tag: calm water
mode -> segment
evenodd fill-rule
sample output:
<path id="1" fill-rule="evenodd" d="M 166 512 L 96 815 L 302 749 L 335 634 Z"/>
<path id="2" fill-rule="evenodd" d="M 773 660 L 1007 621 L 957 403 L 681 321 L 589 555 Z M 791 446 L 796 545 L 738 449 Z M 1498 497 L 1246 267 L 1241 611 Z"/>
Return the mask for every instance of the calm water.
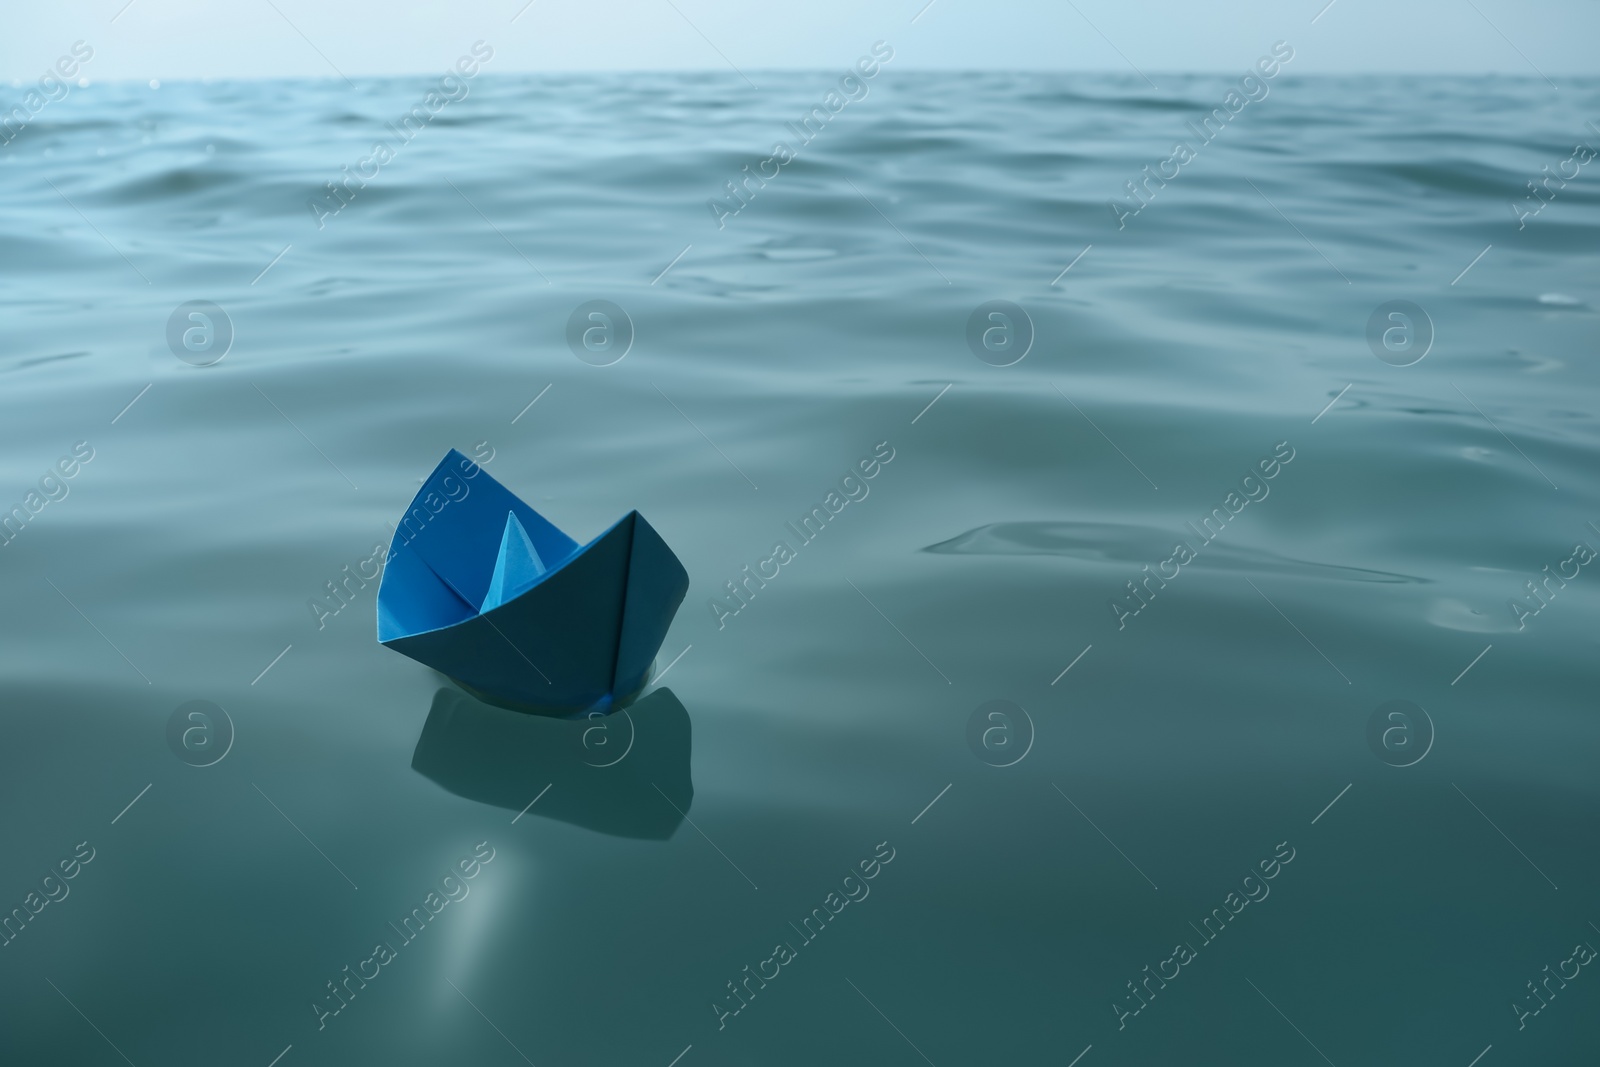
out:
<path id="1" fill-rule="evenodd" d="M 29 517 L 1 552 L 4 906 L 31 916 L 0 952 L 5 1063 L 579 1064 L 1062 1063 L 1430 1064 L 1593 1063 L 1600 986 L 1574 945 L 1600 943 L 1595 670 L 1600 577 L 1574 545 L 1600 547 L 1599 162 L 1571 162 L 1600 119 L 1600 83 L 1279 77 L 1205 145 L 1185 126 L 1223 103 L 1228 79 L 917 75 L 888 66 L 806 145 L 789 130 L 837 84 L 837 74 L 536 79 L 482 75 L 407 143 L 390 130 L 434 80 L 89 87 L 49 106 L 0 153 L 0 505 Z M 693 584 L 658 660 L 666 680 L 624 717 L 570 724 L 488 709 L 374 640 L 374 584 L 310 605 L 375 551 L 426 473 L 455 446 L 581 541 L 636 506 L 678 552 Z M 190 300 L 218 304 L 234 334 L 225 359 L 203 368 L 174 357 L 167 323 Z M 968 348 L 968 316 L 994 299 L 1024 308 L 1034 339 L 1020 363 Z M 634 331 L 625 359 L 568 349 L 568 316 L 594 299 L 622 307 Z M 1185 139 L 1196 152 L 1121 230 L 1106 202 Z M 789 530 L 865 459 L 874 471 L 810 544 Z M 387 140 L 394 157 L 336 213 L 307 204 Z M 1377 318 L 1403 352 L 1380 361 L 1365 334 L 1380 304 L 1420 305 L 1434 336 L 1420 363 L 1423 320 Z M 793 556 L 742 606 L 725 588 L 782 541 Z M 1544 168 L 1577 175 L 1520 227 L 1513 208 Z M 778 171 L 732 215 L 725 181 Z M 219 719 L 168 721 L 190 700 L 225 708 L 233 737 Z"/>

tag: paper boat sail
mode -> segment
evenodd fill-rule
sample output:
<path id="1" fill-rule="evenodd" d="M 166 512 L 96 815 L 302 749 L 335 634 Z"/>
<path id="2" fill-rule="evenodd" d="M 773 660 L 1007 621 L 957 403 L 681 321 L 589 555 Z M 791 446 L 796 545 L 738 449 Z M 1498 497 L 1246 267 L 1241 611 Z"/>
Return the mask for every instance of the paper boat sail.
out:
<path id="1" fill-rule="evenodd" d="M 566 713 L 611 709 L 640 691 L 688 586 L 688 574 L 669 547 L 636 510 L 584 546 L 577 543 L 453 448 L 423 485 L 395 530 L 378 597 L 378 641 L 441 672 L 485 700 L 522 709 Z"/>

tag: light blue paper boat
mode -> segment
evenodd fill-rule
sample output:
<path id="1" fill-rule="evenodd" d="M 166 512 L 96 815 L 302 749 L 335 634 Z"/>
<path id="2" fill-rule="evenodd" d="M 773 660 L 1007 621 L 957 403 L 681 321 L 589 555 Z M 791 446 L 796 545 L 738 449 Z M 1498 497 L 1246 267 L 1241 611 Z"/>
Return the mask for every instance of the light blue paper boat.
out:
<path id="1" fill-rule="evenodd" d="M 579 545 L 463 455 L 452 449 L 424 484 L 397 527 L 378 594 L 378 641 L 443 673 L 482 700 L 525 710 L 564 714 L 611 710 L 635 696 L 648 683 L 650 668 L 689 585 L 686 571 L 665 542 L 637 511 L 632 511 L 587 545 Z"/>

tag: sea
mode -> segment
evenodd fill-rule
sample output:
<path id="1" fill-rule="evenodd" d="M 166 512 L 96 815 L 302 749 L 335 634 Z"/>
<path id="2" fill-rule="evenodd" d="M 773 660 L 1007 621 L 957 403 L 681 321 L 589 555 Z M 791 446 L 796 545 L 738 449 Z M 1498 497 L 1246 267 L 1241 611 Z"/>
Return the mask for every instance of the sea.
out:
<path id="1" fill-rule="evenodd" d="M 472 76 L 74 84 L 7 129 L 0 151 L 0 856 L 0 1061 L 10 1064 L 954 1065 L 1593 1064 L 1600 1039 L 1600 791 L 1596 669 L 1600 624 L 1600 79 L 1272 75 L 920 73 L 888 61 L 839 71 Z M 455 447 L 582 544 L 636 508 L 680 557 L 691 583 L 640 700 L 603 718 L 556 719 L 493 707 L 375 640 L 378 570 L 420 481 Z"/>

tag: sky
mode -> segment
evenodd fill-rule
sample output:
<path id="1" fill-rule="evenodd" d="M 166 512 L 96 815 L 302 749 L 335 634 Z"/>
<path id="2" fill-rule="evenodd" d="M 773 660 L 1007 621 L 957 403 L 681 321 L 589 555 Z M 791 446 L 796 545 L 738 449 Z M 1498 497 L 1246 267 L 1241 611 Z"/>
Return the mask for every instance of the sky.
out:
<path id="1" fill-rule="evenodd" d="M 495 48 L 494 71 L 683 70 L 841 69 L 881 39 L 895 48 L 897 69 L 1115 71 L 1137 73 L 1240 71 L 1280 39 L 1295 47 L 1297 73 L 1484 73 L 1553 78 L 1599 74 L 1600 0 L 1266 0 L 931 0 L 531 0 L 130 0 L 12 1 L 0 40 L 0 81 L 31 83 L 81 40 L 95 51 L 81 73 L 91 81 L 263 77 L 349 77 L 441 71 L 479 39 Z"/>

